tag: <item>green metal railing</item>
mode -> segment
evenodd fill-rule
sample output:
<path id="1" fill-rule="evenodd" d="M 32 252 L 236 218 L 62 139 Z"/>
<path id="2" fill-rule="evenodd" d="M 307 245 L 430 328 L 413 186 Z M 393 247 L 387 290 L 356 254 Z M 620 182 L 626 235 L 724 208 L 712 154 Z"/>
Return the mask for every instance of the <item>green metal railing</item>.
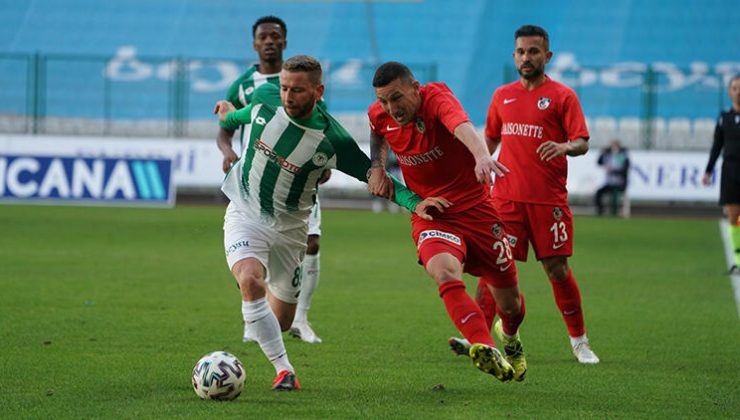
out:
<path id="1" fill-rule="evenodd" d="M 642 65 L 631 63 L 635 67 L 627 69 L 618 65 L 612 66 L 584 66 L 566 71 L 547 67 L 548 74 L 554 75 L 576 91 L 587 117 L 618 117 L 637 118 L 640 122 L 640 143 L 643 148 L 650 149 L 656 146 L 655 120 L 677 118 L 693 120 L 700 119 L 714 119 L 721 109 L 726 109 L 731 105 L 727 92 L 727 84 L 732 74 L 712 72 L 706 67 L 694 69 L 670 65 Z M 506 84 L 520 78 L 514 66 L 508 64 L 503 67 L 503 79 Z"/>
<path id="2" fill-rule="evenodd" d="M 50 133 L 56 129 L 48 127 L 49 118 L 93 124 L 98 135 L 112 135 L 114 125 L 126 121 L 133 124 L 154 121 L 165 128 L 161 134 L 172 137 L 187 136 L 192 122 L 212 119 L 213 104 L 224 97 L 231 82 L 249 66 L 247 61 L 215 58 L 167 57 L 130 57 L 123 59 L 112 56 L 93 55 L 0 53 L 0 131 L 31 133 Z M 325 99 L 329 107 L 341 111 L 364 111 L 373 98 L 371 80 L 375 65 L 367 62 L 327 62 L 325 66 Z M 435 80 L 437 69 L 433 63 L 410 66 L 421 81 Z M 345 67 L 352 69 L 357 80 L 335 79 L 330 71 Z"/>

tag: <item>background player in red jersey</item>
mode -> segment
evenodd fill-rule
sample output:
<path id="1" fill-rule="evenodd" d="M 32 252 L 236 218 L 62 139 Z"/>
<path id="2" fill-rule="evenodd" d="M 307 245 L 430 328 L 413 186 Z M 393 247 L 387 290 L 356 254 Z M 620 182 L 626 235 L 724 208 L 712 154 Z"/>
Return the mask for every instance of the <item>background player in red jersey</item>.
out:
<path id="1" fill-rule="evenodd" d="M 472 345 L 468 353 L 478 368 L 504 381 L 512 379 L 523 380 L 526 373 L 526 362 L 517 330 L 524 316 L 524 303 L 520 296 L 515 265 L 503 226 L 494 208 L 485 185 L 491 184 L 491 171 L 502 177 L 508 170 L 491 157 L 462 107 L 447 86 L 441 83 L 432 83 L 421 86 L 406 66 L 396 62 L 389 62 L 380 66 L 374 75 L 373 84 L 378 101 L 371 105 L 368 112 L 371 128 L 371 157 L 374 165 L 370 170 L 369 190 L 372 194 L 387 196 L 391 193 L 384 167 L 388 145 L 397 157 L 406 185 L 422 197 L 445 197 L 444 212 L 432 212 L 434 219 L 430 221 L 412 215 L 413 239 L 417 246 L 419 260 L 439 287 L 439 293 L 454 324 Z M 481 277 L 499 302 L 499 311 L 507 336 L 505 342 L 506 360 L 496 348 L 483 312 L 467 293 L 462 278 L 463 271 Z"/>
<path id="2" fill-rule="evenodd" d="M 485 133 L 491 154 L 501 144 L 500 161 L 512 171 L 510 176 L 497 180 L 493 189 L 494 204 L 507 228 L 515 259 L 526 262 L 530 242 L 551 283 L 556 303 L 567 325 L 573 352 L 580 363 L 597 364 L 599 359 L 590 348 L 586 333 L 579 289 L 566 258 L 572 255 L 573 235 L 573 219 L 568 205 L 566 185 L 567 171 L 567 156 L 578 156 L 587 153 L 589 135 L 577 96 L 570 88 L 549 78 L 543 71 L 552 56 L 547 32 L 541 27 L 526 25 L 516 30 L 514 60 L 521 78 L 517 81 L 500 87 L 495 91 L 488 112 Z M 483 289 L 479 302 L 492 301 Z"/>

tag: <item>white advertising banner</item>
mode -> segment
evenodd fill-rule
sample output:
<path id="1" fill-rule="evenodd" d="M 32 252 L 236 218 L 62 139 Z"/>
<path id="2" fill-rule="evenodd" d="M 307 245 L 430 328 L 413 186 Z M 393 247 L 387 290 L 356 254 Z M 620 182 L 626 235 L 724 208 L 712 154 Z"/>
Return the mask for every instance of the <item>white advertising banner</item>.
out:
<path id="1" fill-rule="evenodd" d="M 217 148 L 215 139 L 126 138 L 104 137 L 42 136 L 0 134 L 0 153 L 15 154 L 31 153 L 75 157 L 148 158 L 158 159 L 167 158 L 172 159 L 174 181 L 178 188 L 219 188 L 223 180 L 222 163 L 222 155 Z M 363 183 L 338 171 L 333 171 L 332 177 L 326 186 L 333 188 L 365 188 Z M 361 147 L 365 153 L 369 153 L 369 146 L 363 143 Z M 235 137 L 234 144 L 238 143 Z"/>
<path id="2" fill-rule="evenodd" d="M 628 152 L 631 164 L 629 175 L 628 194 L 632 200 L 669 201 L 696 201 L 717 202 L 719 197 L 719 177 L 715 176 L 712 185 L 708 187 L 703 186 L 701 181 L 708 158 L 708 153 L 696 152 L 678 152 L 637 150 Z M 600 150 L 590 150 L 587 155 L 569 159 L 568 192 L 573 195 L 592 195 L 605 181 L 605 170 L 597 165 Z M 722 163 L 720 159 L 715 169 L 717 175 Z"/>
<path id="3" fill-rule="evenodd" d="M 708 158 L 708 153 L 696 152 L 677 152 L 636 150 L 629 152 L 631 167 L 629 175 L 628 194 L 632 200 L 717 202 L 719 197 L 719 177 L 715 176 L 712 185 L 708 187 L 702 186 L 701 181 Z M 606 178 L 604 169 L 596 164 L 601 150 L 590 150 L 586 155 L 568 159 L 569 170 L 567 187 L 570 195 L 577 196 L 593 196 L 598 188 L 604 184 Z M 364 188 L 364 184 L 344 174 L 335 171 L 326 186 L 337 188 Z M 722 163 L 720 158 L 714 172 L 718 174 Z M 365 143 L 360 146 L 368 154 L 370 149 Z"/>
<path id="4" fill-rule="evenodd" d="M 172 159 L 174 181 L 178 188 L 199 187 L 219 187 L 223 178 L 221 168 L 222 156 L 213 139 L 118 138 L 104 137 L 39 136 L 0 134 L 0 153 L 11 154 L 35 153 L 44 155 L 127 158 Z M 705 187 L 700 183 L 709 154 L 700 152 L 677 152 L 636 150 L 629 153 L 631 164 L 628 192 L 632 200 L 677 201 L 695 201 L 716 202 L 719 195 L 719 176 L 715 177 L 710 187 Z M 569 159 L 568 192 L 575 196 L 591 196 L 603 184 L 605 177 L 604 169 L 596 165 L 600 150 L 594 149 L 584 156 Z M 326 188 L 365 188 L 364 184 L 335 170 Z M 369 152 L 368 144 L 361 144 L 361 148 L 365 153 Z M 719 173 L 721 160 L 714 171 Z"/>
<path id="5" fill-rule="evenodd" d="M 9 154 L 36 154 L 75 157 L 123 158 L 136 159 L 172 159 L 174 182 L 179 187 L 219 187 L 224 175 L 221 169 L 222 163 L 222 156 L 216 145 L 215 139 L 181 139 L 147 138 L 80 137 L 68 136 L 37 136 L 0 134 L 0 153 Z"/>
<path id="6" fill-rule="evenodd" d="M 708 153 L 698 152 L 678 152 L 637 150 L 629 152 L 631 167 L 629 175 L 628 193 L 631 200 L 717 202 L 719 197 L 719 175 L 715 176 L 712 185 L 708 187 L 702 186 L 701 181 L 708 158 Z M 597 164 L 600 151 L 595 149 L 589 151 L 586 155 L 568 159 L 569 170 L 567 187 L 570 195 L 577 196 L 592 196 L 604 183 L 606 178 L 604 169 Z M 364 188 L 364 184 L 334 170 L 331 180 L 326 185 L 330 187 Z M 714 173 L 718 174 L 722 163 L 720 158 Z M 364 143 L 361 147 L 368 154 L 370 149 Z"/>

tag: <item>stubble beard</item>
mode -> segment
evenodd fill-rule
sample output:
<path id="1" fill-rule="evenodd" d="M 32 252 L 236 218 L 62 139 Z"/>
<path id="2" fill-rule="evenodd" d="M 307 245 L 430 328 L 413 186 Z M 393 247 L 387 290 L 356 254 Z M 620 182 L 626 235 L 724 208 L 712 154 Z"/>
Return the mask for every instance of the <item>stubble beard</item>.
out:
<path id="1" fill-rule="evenodd" d="M 525 79 L 530 81 L 535 80 L 541 77 L 544 73 L 544 68 L 533 68 L 532 72 L 528 73 L 528 74 L 523 72 L 521 68 L 518 71 L 521 77 Z"/>
<path id="2" fill-rule="evenodd" d="M 288 109 L 286 109 L 286 113 L 288 113 L 288 116 L 292 118 L 302 119 L 306 119 L 310 117 L 312 113 L 315 103 L 308 103 L 307 105 L 299 109 L 295 114 L 296 115 L 291 115 Z"/>

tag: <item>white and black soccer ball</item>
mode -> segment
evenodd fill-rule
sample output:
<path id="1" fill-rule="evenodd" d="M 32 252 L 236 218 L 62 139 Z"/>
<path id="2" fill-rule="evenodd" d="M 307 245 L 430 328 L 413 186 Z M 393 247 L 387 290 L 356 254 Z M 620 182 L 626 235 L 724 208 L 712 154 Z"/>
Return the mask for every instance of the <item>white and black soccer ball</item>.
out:
<path id="1" fill-rule="evenodd" d="M 192 384 L 195 392 L 201 399 L 226 400 L 232 400 L 238 397 L 243 389 L 246 375 L 242 363 L 233 355 L 227 352 L 221 351 L 217 351 L 205 355 L 195 365 L 192 372 Z"/>

